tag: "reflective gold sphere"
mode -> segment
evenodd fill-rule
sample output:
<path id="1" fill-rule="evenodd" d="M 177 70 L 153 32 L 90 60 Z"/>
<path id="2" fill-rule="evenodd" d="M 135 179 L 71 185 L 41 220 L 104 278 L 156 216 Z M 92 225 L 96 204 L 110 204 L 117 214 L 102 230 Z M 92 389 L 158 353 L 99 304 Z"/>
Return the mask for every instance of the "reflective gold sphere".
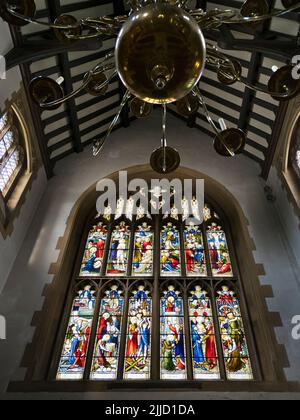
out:
<path id="1" fill-rule="evenodd" d="M 146 102 L 156 104 L 172 103 L 188 95 L 200 79 L 204 68 L 206 57 L 206 47 L 205 40 L 201 31 L 195 20 L 187 13 L 178 7 L 166 4 L 157 4 L 144 7 L 139 11 L 131 15 L 124 25 L 119 34 L 116 45 L 115 53 L 117 70 L 123 83 L 132 94 Z"/>

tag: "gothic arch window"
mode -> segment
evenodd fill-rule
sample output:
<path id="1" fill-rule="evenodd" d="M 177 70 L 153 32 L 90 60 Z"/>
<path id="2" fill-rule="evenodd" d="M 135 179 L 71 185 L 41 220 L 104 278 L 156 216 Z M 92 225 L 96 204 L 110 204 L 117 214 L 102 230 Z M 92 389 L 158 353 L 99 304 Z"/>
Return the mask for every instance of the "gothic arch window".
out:
<path id="1" fill-rule="evenodd" d="M 59 354 L 53 362 L 53 374 L 57 381 L 121 381 L 125 382 L 138 381 L 251 381 L 259 378 L 255 346 L 248 319 L 242 284 L 228 227 L 220 212 L 210 204 L 205 204 L 203 223 L 190 223 L 185 215 L 174 207 L 170 213 L 151 216 L 142 209 L 133 217 L 130 200 L 119 200 L 117 212 L 114 217 L 109 209 L 92 219 L 86 228 L 79 249 L 78 260 L 75 266 L 70 295 L 65 310 L 65 321 L 61 326 L 61 339 L 58 339 Z"/>
<path id="2" fill-rule="evenodd" d="M 0 190 L 4 199 L 7 200 L 18 180 L 22 174 L 26 164 L 25 152 L 23 146 L 22 131 L 14 107 L 11 107 L 0 119 Z"/>
<path id="3" fill-rule="evenodd" d="M 289 160 L 288 165 L 290 169 L 291 170 L 292 170 L 295 176 L 298 180 L 299 183 L 300 181 L 300 118 L 299 118 L 295 125 L 292 135 L 290 148 L 289 153 Z"/>

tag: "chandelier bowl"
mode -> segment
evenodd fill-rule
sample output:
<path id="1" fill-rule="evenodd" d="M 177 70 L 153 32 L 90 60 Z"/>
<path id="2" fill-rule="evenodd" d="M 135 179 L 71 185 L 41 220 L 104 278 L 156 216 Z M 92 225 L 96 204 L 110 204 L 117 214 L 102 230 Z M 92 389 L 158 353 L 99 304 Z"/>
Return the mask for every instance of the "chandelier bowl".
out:
<path id="1" fill-rule="evenodd" d="M 293 76 L 294 67 L 291 65 L 287 65 L 275 71 L 269 80 L 268 87 L 269 91 L 281 94 L 287 93 L 285 97 L 279 97 L 273 96 L 274 99 L 281 101 L 287 101 L 292 99 L 297 96 L 300 92 L 300 80 L 294 77 Z"/>
<path id="2" fill-rule="evenodd" d="M 24 20 L 20 19 L 14 16 L 8 11 L 7 6 L 8 6 L 21 15 L 23 15 L 32 18 L 35 16 L 36 10 L 36 6 L 34 0 L 0 0 L 0 15 L 3 20 L 12 25 L 19 26 L 19 27 L 24 26 L 29 23 Z"/>
<path id="3" fill-rule="evenodd" d="M 194 19 L 186 12 L 178 7 L 165 4 L 157 4 L 144 7 L 137 12 L 131 15 L 120 31 L 116 44 L 115 55 L 117 71 L 123 83 L 132 94 L 146 102 L 157 104 L 163 104 L 175 102 L 190 93 L 201 77 L 206 59 L 206 44 L 201 30 Z"/>
<path id="4" fill-rule="evenodd" d="M 42 106 L 44 110 L 54 110 L 59 108 L 61 104 L 54 106 L 47 106 L 43 105 L 63 98 L 64 94 L 62 87 L 54 80 L 48 77 L 38 76 L 40 77 L 36 77 L 30 82 L 29 89 L 31 96 L 37 105 Z"/>
<path id="5" fill-rule="evenodd" d="M 229 157 L 231 156 L 229 152 L 225 147 L 223 143 L 225 143 L 228 148 L 234 153 L 234 155 L 240 154 L 243 150 L 245 146 L 246 142 L 246 135 L 242 130 L 234 128 L 228 128 L 230 129 L 223 130 L 220 135 L 215 137 L 214 142 L 214 147 L 217 153 L 222 156 Z M 222 141 L 220 140 L 220 136 L 222 137 Z"/>
<path id="6" fill-rule="evenodd" d="M 171 147 L 167 146 L 166 147 L 162 146 L 154 151 L 151 156 L 150 163 L 151 166 L 154 171 L 161 174 L 168 174 L 175 171 L 180 165 L 181 159 L 179 154 L 177 150 Z"/>

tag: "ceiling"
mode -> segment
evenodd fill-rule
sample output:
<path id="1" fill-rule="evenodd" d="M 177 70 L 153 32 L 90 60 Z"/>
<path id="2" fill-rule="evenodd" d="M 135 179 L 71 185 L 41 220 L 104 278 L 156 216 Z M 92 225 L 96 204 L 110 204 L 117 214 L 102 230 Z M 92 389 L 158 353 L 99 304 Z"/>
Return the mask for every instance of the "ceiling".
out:
<path id="1" fill-rule="evenodd" d="M 277 132 L 281 125 L 285 107 L 267 95 L 253 92 L 239 83 L 232 86 L 224 86 L 217 82 L 216 73 L 207 68 L 199 86 L 206 100 L 213 119 L 224 118 L 229 127 L 236 126 L 248 131 L 247 144 L 244 153 L 261 165 L 263 176 L 267 176 L 277 142 Z M 100 98 L 89 96 L 85 92 L 55 111 L 45 111 L 41 114 L 40 137 L 44 160 L 50 175 L 56 162 L 73 152 L 79 152 L 105 131 L 116 112 L 124 91 L 120 82 L 116 78 L 111 84 L 106 95 Z M 40 31 L 40 26 L 28 25 L 20 31 L 12 30 L 16 48 L 9 55 L 12 65 L 20 60 L 20 52 L 24 54 L 22 67 L 23 74 L 27 80 L 36 75 L 43 75 L 55 78 L 63 74 L 66 92 L 79 87 L 85 73 L 114 46 L 115 39 L 106 37 L 101 48 L 81 51 L 73 51 L 51 40 L 55 38 L 50 31 Z M 280 40 L 294 45 L 299 31 L 298 13 L 290 13 L 284 18 L 276 18 L 269 24 L 261 26 L 255 36 L 251 29 L 237 27 L 230 31 L 224 28 L 221 33 L 212 31 L 205 34 L 206 38 L 226 49 L 226 54 L 239 58 L 243 66 L 243 75 L 249 82 L 266 86 L 274 65 L 280 67 L 287 62 L 289 52 L 284 48 L 270 52 L 246 52 L 247 45 L 259 41 L 262 46 L 265 39 L 272 39 L 274 47 Z M 48 21 L 61 14 L 71 14 L 78 18 L 89 16 L 113 14 L 122 14 L 122 0 L 36 0 L 37 10 L 37 18 Z M 189 4 L 193 7 L 214 8 L 241 8 L 243 0 L 217 0 L 213 2 L 190 0 Z M 196 116 L 187 122 L 190 127 L 194 126 L 211 135 L 211 129 L 200 109 Z M 131 119 L 127 107 L 122 115 L 119 126 L 128 126 Z M 268 0 L 278 8 L 282 8 L 281 1 Z M 177 115 L 175 106 L 170 106 L 169 111 Z M 234 44 L 237 49 L 231 49 Z"/>

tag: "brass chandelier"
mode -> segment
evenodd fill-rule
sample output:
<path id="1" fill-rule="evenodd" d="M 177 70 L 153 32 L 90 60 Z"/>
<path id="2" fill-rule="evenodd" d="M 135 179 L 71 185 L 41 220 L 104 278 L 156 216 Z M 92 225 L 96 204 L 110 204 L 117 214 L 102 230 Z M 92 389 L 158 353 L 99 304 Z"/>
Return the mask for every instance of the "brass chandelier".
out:
<path id="1" fill-rule="evenodd" d="M 125 16 L 84 18 L 78 21 L 71 15 L 60 15 L 52 25 L 34 19 L 36 9 L 34 0 L 0 0 L 0 16 L 9 23 L 16 26 L 21 26 L 31 23 L 52 28 L 56 36 L 61 42 L 68 43 L 105 36 L 116 36 L 115 49 L 107 54 L 104 59 L 86 74 L 80 87 L 66 96 L 62 87 L 63 78 L 56 80 L 46 77 L 35 77 L 30 84 L 30 90 L 33 100 L 44 110 L 53 110 L 85 90 L 93 96 L 105 95 L 109 84 L 116 76 L 120 78 L 126 89 L 117 114 L 111 123 L 104 138 L 94 139 L 93 156 L 98 155 L 118 122 L 123 109 L 129 101 L 132 114 L 138 118 L 147 117 L 152 111 L 154 105 L 160 105 L 162 109 L 162 133 L 161 146 L 153 152 L 150 162 L 153 169 L 159 173 L 166 174 L 176 170 L 180 164 L 180 156 L 178 151 L 168 145 L 166 135 L 167 104 L 176 102 L 177 108 L 180 114 L 187 117 L 197 112 L 198 108 L 202 107 L 205 115 L 215 134 L 214 148 L 220 155 L 230 157 L 242 152 L 246 143 L 246 134 L 238 128 L 227 128 L 223 120 L 218 127 L 210 115 L 201 92 L 200 80 L 206 64 L 215 70 L 220 84 L 231 85 L 239 81 L 249 89 L 269 94 L 275 99 L 281 101 L 289 100 L 300 94 L 300 80 L 294 77 L 294 66 L 289 63 L 273 73 L 266 89 L 248 83 L 242 76 L 242 65 L 238 60 L 230 58 L 219 51 L 217 47 L 206 41 L 202 31 L 206 29 L 218 29 L 223 25 L 231 25 L 242 24 L 255 26 L 262 22 L 300 9 L 300 2 L 296 0 L 281 0 L 285 10 L 271 12 L 267 0 L 246 0 L 240 11 L 215 9 L 206 12 L 201 9 L 187 10 L 187 0 L 129 0 L 130 12 Z"/>

